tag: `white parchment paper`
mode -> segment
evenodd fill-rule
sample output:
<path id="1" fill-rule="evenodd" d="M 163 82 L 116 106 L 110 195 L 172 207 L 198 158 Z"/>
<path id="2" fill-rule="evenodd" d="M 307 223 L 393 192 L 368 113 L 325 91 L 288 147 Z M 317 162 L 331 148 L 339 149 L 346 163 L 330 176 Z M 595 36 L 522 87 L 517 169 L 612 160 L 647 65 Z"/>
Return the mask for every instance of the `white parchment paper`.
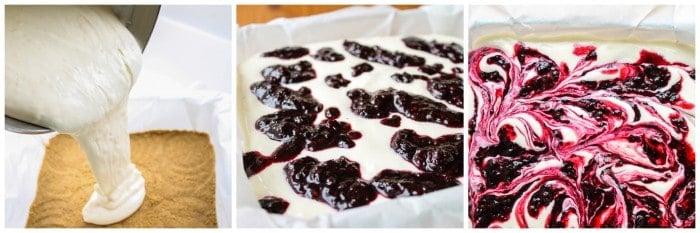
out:
<path id="1" fill-rule="evenodd" d="M 695 11 L 694 6 L 690 5 L 673 6 L 669 5 L 574 5 L 537 5 L 523 6 L 519 5 L 497 6 L 490 5 L 486 6 L 470 6 L 468 21 L 470 46 L 486 35 L 497 33 L 510 33 L 520 38 L 556 36 L 575 34 L 588 34 L 607 40 L 624 40 L 631 39 L 645 41 L 670 40 L 690 45 L 694 45 L 694 29 Z"/>
<path id="2" fill-rule="evenodd" d="M 241 62 L 253 54 L 272 49 L 290 45 L 299 45 L 308 43 L 342 39 L 399 35 L 427 34 L 436 33 L 462 38 L 464 29 L 463 18 L 463 6 L 425 6 L 418 9 L 400 11 L 387 6 L 365 7 L 352 7 L 329 13 L 306 17 L 290 19 L 277 19 L 265 24 L 248 25 L 237 30 L 237 61 Z M 236 201 L 237 199 L 236 223 L 237 227 L 462 227 L 464 222 L 463 207 L 464 199 L 462 186 L 441 190 L 418 197 L 402 198 L 380 204 L 352 209 L 329 215 L 324 215 L 308 220 L 273 214 L 269 214 L 260 207 L 248 184 L 247 178 L 242 167 L 241 151 L 237 151 L 236 164 Z M 242 139 L 240 129 L 237 133 L 240 145 Z"/>
<path id="3" fill-rule="evenodd" d="M 227 6 L 162 6 L 152 37 L 144 52 L 142 69 L 138 79 L 131 91 L 128 107 L 128 125 L 130 133 L 152 130 L 186 130 L 202 132 L 208 134 L 215 153 L 216 191 L 216 209 L 218 228 L 230 228 L 232 224 L 232 210 L 231 193 L 232 189 L 231 156 L 233 152 L 232 137 L 232 97 L 230 93 L 231 81 L 231 8 Z M 5 221 L 6 227 L 25 227 L 30 206 L 35 196 L 38 176 L 44 154 L 46 142 L 56 134 L 38 135 L 22 135 L 5 131 Z M 199 19 L 198 15 L 207 15 L 209 19 Z"/>

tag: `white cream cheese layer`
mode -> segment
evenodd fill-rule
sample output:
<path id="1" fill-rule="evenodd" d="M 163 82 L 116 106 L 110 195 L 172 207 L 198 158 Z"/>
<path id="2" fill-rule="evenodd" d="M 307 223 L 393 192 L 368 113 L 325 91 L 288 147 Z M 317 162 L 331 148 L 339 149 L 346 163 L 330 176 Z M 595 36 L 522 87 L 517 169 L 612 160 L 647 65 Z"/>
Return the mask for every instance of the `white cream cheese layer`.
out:
<path id="1" fill-rule="evenodd" d="M 6 6 L 5 19 L 6 52 L 5 75 L 5 109 L 8 116 L 47 127 L 62 133 L 70 134 L 77 140 L 86 154 L 97 183 L 94 192 L 83 209 L 83 217 L 86 222 L 103 225 L 118 222 L 128 217 L 140 207 L 145 195 L 144 179 L 130 160 L 130 144 L 127 129 L 126 104 L 129 92 L 135 81 L 141 66 L 141 52 L 138 43 L 107 6 Z"/>

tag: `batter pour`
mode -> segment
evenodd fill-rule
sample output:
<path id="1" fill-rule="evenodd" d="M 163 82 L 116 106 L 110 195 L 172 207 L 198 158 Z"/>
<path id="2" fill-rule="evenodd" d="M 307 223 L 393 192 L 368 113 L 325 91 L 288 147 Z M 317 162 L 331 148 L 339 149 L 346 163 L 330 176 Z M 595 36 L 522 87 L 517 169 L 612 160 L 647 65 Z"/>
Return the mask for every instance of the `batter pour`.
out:
<path id="1" fill-rule="evenodd" d="M 6 6 L 6 47 L 5 84 L 6 114 L 17 119 L 47 127 L 59 132 L 68 134 L 75 138 L 86 153 L 96 182 L 93 194 L 83 208 L 83 217 L 86 222 L 103 225 L 119 222 L 132 214 L 140 207 L 145 195 L 144 179 L 131 161 L 126 111 L 128 94 L 135 81 L 141 66 L 141 53 L 138 43 L 109 8 L 104 6 Z"/>

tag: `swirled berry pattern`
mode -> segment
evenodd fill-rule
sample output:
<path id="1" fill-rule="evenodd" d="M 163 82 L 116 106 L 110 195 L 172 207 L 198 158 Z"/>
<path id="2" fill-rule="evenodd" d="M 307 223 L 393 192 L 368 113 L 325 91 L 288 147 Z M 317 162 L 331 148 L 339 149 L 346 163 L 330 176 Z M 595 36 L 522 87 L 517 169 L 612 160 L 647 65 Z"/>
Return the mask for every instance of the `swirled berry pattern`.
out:
<path id="1" fill-rule="evenodd" d="M 512 50 L 486 46 L 473 50 L 469 54 L 468 76 L 474 99 L 474 115 L 469 119 L 468 157 L 469 161 L 469 217 L 473 227 L 502 227 L 506 222 L 521 227 L 695 227 L 695 153 L 691 145 L 694 122 L 694 105 L 691 99 L 684 98 L 680 93 L 694 87 L 695 69 L 687 64 L 666 60 L 660 52 L 650 50 L 628 51 L 639 56 L 636 62 L 598 62 L 598 58 L 604 51 L 599 51 L 595 45 L 572 43 L 568 55 L 578 60 L 575 64 L 556 59 L 525 43 L 519 42 L 513 45 Z"/>

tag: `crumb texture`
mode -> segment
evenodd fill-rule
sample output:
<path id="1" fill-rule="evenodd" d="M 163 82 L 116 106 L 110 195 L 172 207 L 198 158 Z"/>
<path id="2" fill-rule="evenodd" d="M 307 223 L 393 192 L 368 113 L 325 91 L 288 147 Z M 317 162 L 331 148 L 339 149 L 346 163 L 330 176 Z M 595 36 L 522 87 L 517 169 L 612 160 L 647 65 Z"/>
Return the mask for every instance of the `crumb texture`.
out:
<path id="1" fill-rule="evenodd" d="M 215 155 L 207 134 L 181 131 L 149 131 L 149 132 L 130 134 L 132 161 L 141 172 L 146 182 L 146 197 L 138 211 L 123 221 L 107 226 L 108 227 L 217 227 L 215 200 Z M 74 139 L 68 135 L 61 134 L 51 139 L 48 145 L 39 176 L 36 196 L 30 208 L 26 227 L 101 227 L 83 221 L 82 209 L 93 190 L 95 181 L 84 153 Z"/>

